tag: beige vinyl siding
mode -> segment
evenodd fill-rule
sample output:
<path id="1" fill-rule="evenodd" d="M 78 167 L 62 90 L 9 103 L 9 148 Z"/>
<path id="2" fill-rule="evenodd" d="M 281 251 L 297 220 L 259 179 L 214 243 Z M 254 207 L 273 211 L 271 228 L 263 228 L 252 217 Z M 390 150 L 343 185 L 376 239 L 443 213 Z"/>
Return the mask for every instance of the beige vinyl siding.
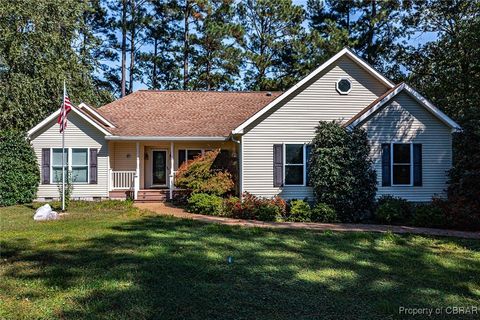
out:
<path id="1" fill-rule="evenodd" d="M 103 133 L 73 112 L 68 115 L 68 125 L 65 134 L 65 147 L 72 148 L 98 148 L 98 184 L 74 184 L 72 195 L 73 198 L 90 199 L 94 197 L 108 197 L 108 182 L 107 178 L 108 166 L 108 146 L 105 140 Z M 59 127 L 56 123 L 56 119 L 54 119 L 31 137 L 32 144 L 36 153 L 39 166 L 41 172 L 42 152 L 42 148 L 62 148 L 62 137 L 59 131 Z M 58 188 L 56 184 L 44 184 L 40 183 L 37 195 L 38 200 L 43 200 L 46 198 L 59 198 Z"/>
<path id="2" fill-rule="evenodd" d="M 451 129 L 439 120 L 406 93 L 402 92 L 387 105 L 379 111 L 363 125 L 367 132 L 372 147 L 371 154 L 377 174 L 378 184 L 377 196 L 390 194 L 414 201 L 430 201 L 433 195 L 442 196 L 447 185 L 447 172 L 450 168 L 452 163 L 452 142 Z M 422 168 L 423 186 L 400 186 L 382 187 L 381 182 L 381 143 L 410 142 L 422 144 Z"/>
<path id="3" fill-rule="evenodd" d="M 315 128 L 319 121 L 345 120 L 352 117 L 378 97 L 387 91 L 386 87 L 366 71 L 345 55 L 296 92 L 293 97 L 262 117 L 248 128 L 242 138 L 243 150 L 243 190 L 261 196 L 271 197 L 277 194 L 288 199 L 294 198 L 301 199 L 312 196 L 311 187 L 288 186 L 277 188 L 273 186 L 273 145 L 285 143 L 310 143 L 313 137 Z M 336 90 L 336 82 L 341 78 L 348 78 L 352 83 L 352 91 L 347 95 L 340 95 Z"/>

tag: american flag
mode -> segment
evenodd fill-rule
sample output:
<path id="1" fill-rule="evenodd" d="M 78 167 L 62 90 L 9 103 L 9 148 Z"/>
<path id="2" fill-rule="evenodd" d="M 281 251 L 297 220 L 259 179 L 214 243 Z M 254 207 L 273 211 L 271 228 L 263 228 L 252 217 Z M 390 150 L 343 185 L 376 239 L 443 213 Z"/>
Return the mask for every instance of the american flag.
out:
<path id="1" fill-rule="evenodd" d="M 65 94 L 64 99 L 60 112 L 57 122 L 60 126 L 60 133 L 63 133 L 67 126 L 67 116 L 70 111 L 71 111 L 72 107 L 69 97 Z"/>

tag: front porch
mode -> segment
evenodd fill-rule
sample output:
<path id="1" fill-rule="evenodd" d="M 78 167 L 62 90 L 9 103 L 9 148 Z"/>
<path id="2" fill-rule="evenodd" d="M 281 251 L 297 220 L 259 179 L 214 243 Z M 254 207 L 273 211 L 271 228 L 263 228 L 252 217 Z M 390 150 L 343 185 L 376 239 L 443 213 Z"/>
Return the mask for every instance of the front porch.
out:
<path id="1" fill-rule="evenodd" d="M 122 199 L 131 198 L 138 202 L 163 201 L 171 200 L 175 193 L 183 191 L 175 187 L 175 175 L 179 167 L 184 161 L 192 159 L 210 150 L 218 149 L 225 150 L 236 156 L 238 148 L 237 144 L 232 141 L 219 140 L 215 141 L 210 140 L 196 141 L 108 141 L 109 158 L 108 189 L 110 199 Z"/>

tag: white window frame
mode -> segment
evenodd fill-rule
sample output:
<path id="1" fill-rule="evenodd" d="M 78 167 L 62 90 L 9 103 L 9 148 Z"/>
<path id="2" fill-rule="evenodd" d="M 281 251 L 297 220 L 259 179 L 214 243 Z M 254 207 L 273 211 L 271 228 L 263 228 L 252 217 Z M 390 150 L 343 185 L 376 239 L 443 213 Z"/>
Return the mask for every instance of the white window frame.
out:
<path id="1" fill-rule="evenodd" d="M 90 184 L 90 149 L 92 148 L 86 147 L 66 147 L 65 149 L 67 156 L 67 173 L 72 171 L 72 153 L 73 155 L 72 149 L 86 149 L 87 151 L 87 182 L 73 182 L 72 180 L 72 184 L 77 185 L 85 185 Z M 55 148 L 50 148 L 50 184 L 57 184 L 57 185 L 62 183 L 62 181 L 56 182 L 54 181 L 53 172 L 53 150 L 56 149 L 63 149 L 60 147 L 53 147 Z M 85 167 L 83 166 L 73 166 L 76 167 Z"/>
<path id="2" fill-rule="evenodd" d="M 283 143 L 283 186 L 289 186 L 287 187 L 296 186 L 306 186 L 306 144 L 304 143 Z M 303 163 L 301 164 L 287 164 L 286 162 L 286 146 L 289 145 L 303 145 Z M 286 165 L 291 166 L 303 166 L 303 184 L 287 184 L 286 181 Z"/>
<path id="3" fill-rule="evenodd" d="M 344 95 L 348 95 L 351 91 L 353 87 L 353 83 L 352 82 L 349 78 L 343 77 L 339 79 L 338 79 L 336 83 L 336 89 L 339 94 Z M 350 84 L 350 89 L 347 91 L 341 91 L 339 88 L 339 82 L 343 80 L 345 80 L 349 82 Z"/>
<path id="4" fill-rule="evenodd" d="M 398 186 L 409 187 L 413 186 L 413 175 L 414 177 L 413 168 L 413 142 L 392 142 L 390 146 L 390 159 L 391 181 L 391 186 Z M 394 164 L 397 165 L 406 165 L 406 163 L 394 163 L 394 145 L 397 144 L 402 144 L 409 145 L 410 147 L 410 182 L 409 184 L 394 184 Z"/>

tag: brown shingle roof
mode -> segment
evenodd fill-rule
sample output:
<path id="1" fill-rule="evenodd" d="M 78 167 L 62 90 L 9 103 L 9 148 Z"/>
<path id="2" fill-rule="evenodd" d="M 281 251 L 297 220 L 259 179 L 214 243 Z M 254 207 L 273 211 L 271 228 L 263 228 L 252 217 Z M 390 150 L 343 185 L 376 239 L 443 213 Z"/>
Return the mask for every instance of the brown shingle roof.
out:
<path id="1" fill-rule="evenodd" d="M 173 136 L 177 137 L 202 136 L 228 136 L 230 132 L 281 94 L 281 92 L 273 92 L 269 95 L 265 92 L 223 92 L 201 91 L 160 91 L 140 90 L 97 109 L 100 113 L 115 124 L 116 128 L 110 128 L 111 134 L 123 136 Z"/>

